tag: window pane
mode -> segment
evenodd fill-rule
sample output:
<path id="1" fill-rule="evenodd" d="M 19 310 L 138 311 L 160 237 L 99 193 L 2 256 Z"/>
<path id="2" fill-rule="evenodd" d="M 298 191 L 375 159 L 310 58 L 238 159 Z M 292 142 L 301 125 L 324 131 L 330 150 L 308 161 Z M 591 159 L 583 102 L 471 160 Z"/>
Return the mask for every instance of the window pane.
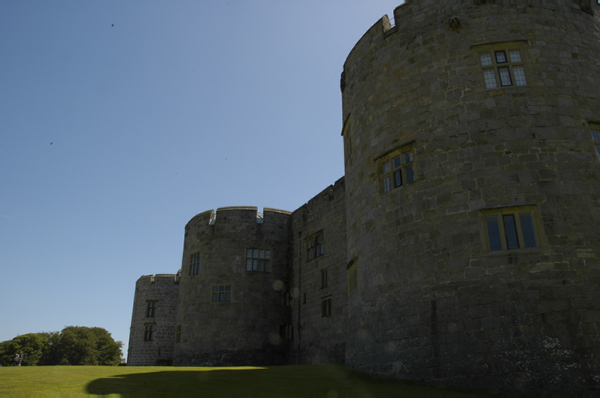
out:
<path id="1" fill-rule="evenodd" d="M 217 302 L 218 301 L 217 298 L 218 297 L 216 292 L 214 295 L 213 293 L 213 302 Z"/>
<path id="2" fill-rule="evenodd" d="M 225 288 L 226 291 L 231 291 L 231 286 L 226 286 L 226 290 Z"/>
<path id="3" fill-rule="evenodd" d="M 251 257 L 256 258 L 260 257 L 259 256 L 258 252 L 260 251 L 258 249 L 254 249 L 253 252 L 253 256 Z"/>
<path id="4" fill-rule="evenodd" d="M 258 271 L 259 271 L 263 272 L 264 270 L 264 260 L 260 260 L 259 263 Z"/>
<path id="5" fill-rule="evenodd" d="M 270 272 L 270 262 L 269 260 L 265 260 L 265 272 Z"/>
<path id="6" fill-rule="evenodd" d="M 490 251 L 498 251 L 502 250 L 502 245 L 500 235 L 500 230 L 497 216 L 493 217 L 487 217 L 486 221 L 487 223 L 488 236 L 490 245 Z"/>
<path id="7" fill-rule="evenodd" d="M 264 250 L 260 250 L 259 253 L 259 257 L 260 259 L 264 259 Z"/>
<path id="8" fill-rule="evenodd" d="M 520 50 L 511 50 L 509 51 L 510 61 L 513 62 L 522 62 L 521 53 L 520 55 Z"/>
<path id="9" fill-rule="evenodd" d="M 265 253 L 265 257 L 266 259 L 270 259 L 270 250 L 266 250 Z"/>
<path id="10" fill-rule="evenodd" d="M 519 215 L 523 237 L 524 244 L 525 248 L 537 247 L 536 239 L 535 234 L 531 213 L 523 213 Z"/>
<path id="11" fill-rule="evenodd" d="M 498 68 L 498 70 L 500 78 L 501 86 L 510 86 L 512 85 L 512 81 L 510 75 L 509 68 L 507 67 L 500 67 L 502 68 Z"/>
<path id="12" fill-rule="evenodd" d="M 600 142 L 600 131 L 591 130 L 592 137 L 594 142 Z"/>
<path id="13" fill-rule="evenodd" d="M 492 88 L 496 88 L 497 86 L 494 70 L 492 69 L 487 69 L 483 71 L 484 75 L 485 85 L 486 83 L 486 88 L 490 89 Z"/>
<path id="14" fill-rule="evenodd" d="M 215 286 L 213 289 L 214 292 L 218 292 L 218 286 Z"/>
<path id="15" fill-rule="evenodd" d="M 506 55 L 505 51 L 497 51 L 495 52 L 496 62 L 499 63 L 506 63 L 507 61 Z"/>
<path id="16" fill-rule="evenodd" d="M 395 169 L 401 166 L 401 156 L 398 156 L 392 159 L 392 167 Z"/>
<path id="17" fill-rule="evenodd" d="M 402 174 L 401 169 L 394 171 L 394 188 L 396 188 L 402 185 Z"/>
<path id="18" fill-rule="evenodd" d="M 411 183 L 415 181 L 414 174 L 414 170 L 412 165 L 405 168 L 406 177 L 406 181 L 407 183 Z"/>
<path id="19" fill-rule="evenodd" d="M 220 286 L 219 289 L 219 291 L 222 291 L 220 292 L 225 291 L 225 287 L 224 286 Z"/>
<path id="20" fill-rule="evenodd" d="M 384 193 L 386 193 L 392 190 L 391 177 L 391 176 L 387 175 L 389 176 L 384 177 L 383 181 L 384 183 Z"/>
<path id="21" fill-rule="evenodd" d="M 252 256 L 252 249 L 247 249 L 247 258 L 251 258 Z"/>
<path id="22" fill-rule="evenodd" d="M 600 145 L 596 145 L 596 151 L 599 158 L 600 160 Z"/>
<path id="23" fill-rule="evenodd" d="M 224 301 L 225 295 L 225 293 L 219 293 L 219 300 L 220 302 Z"/>
<path id="24" fill-rule="evenodd" d="M 225 296 L 225 300 L 223 301 L 230 302 L 230 293 L 226 293 Z"/>
<path id="25" fill-rule="evenodd" d="M 514 66 L 513 68 L 513 72 L 515 80 L 515 85 L 520 86 L 527 85 L 526 76 L 525 77 L 524 67 L 522 66 Z"/>
<path id="26" fill-rule="evenodd" d="M 385 162 L 382 166 L 382 173 L 384 174 L 389 173 L 390 169 L 390 162 Z"/>
<path id="27" fill-rule="evenodd" d="M 413 161 L 413 157 L 412 152 L 406 152 L 408 153 L 404 153 L 404 162 L 405 164 L 410 163 Z"/>
<path id="28" fill-rule="evenodd" d="M 253 270 L 256 271 L 258 270 L 258 259 L 254 259 L 253 262 Z"/>
<path id="29" fill-rule="evenodd" d="M 252 259 L 247 259 L 246 264 L 246 269 L 247 271 L 251 271 L 252 269 Z"/>
<path id="30" fill-rule="evenodd" d="M 493 64 L 492 60 L 491 53 L 482 53 L 484 54 L 480 54 L 480 59 L 482 67 L 483 66 L 489 66 Z"/>
<path id="31" fill-rule="evenodd" d="M 518 249 L 519 247 L 516 227 L 514 215 L 504 215 L 502 216 L 504 224 L 505 233 L 507 246 L 507 249 L 511 250 L 512 249 Z"/>

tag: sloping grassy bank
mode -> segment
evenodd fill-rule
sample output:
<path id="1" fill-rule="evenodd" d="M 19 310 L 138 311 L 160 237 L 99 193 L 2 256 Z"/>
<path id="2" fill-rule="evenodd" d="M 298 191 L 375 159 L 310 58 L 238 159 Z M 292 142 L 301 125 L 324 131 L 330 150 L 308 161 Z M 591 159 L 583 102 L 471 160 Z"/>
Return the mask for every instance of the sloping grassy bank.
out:
<path id="1" fill-rule="evenodd" d="M 22 396 L 57 395 L 65 396 L 82 395 L 101 395 L 146 397 L 151 396 L 244 396 L 267 397 L 295 396 L 302 397 L 430 397 L 499 396 L 480 392 L 441 388 L 431 385 L 378 378 L 348 370 L 340 365 L 304 365 L 261 368 L 255 367 L 208 368 L 170 367 L 112 367 L 78 366 L 16 367 L 0 367 L 0 395 Z"/>

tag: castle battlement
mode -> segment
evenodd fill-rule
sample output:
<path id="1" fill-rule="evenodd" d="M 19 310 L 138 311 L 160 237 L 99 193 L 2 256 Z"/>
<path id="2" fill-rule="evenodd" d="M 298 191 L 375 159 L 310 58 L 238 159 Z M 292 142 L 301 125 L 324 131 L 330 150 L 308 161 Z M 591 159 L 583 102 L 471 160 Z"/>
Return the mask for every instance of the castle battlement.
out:
<path id="1" fill-rule="evenodd" d="M 169 283 L 179 283 L 180 273 L 177 274 L 166 274 L 144 275 L 140 277 L 136 283 L 138 285 L 166 284 Z"/>
<path id="2" fill-rule="evenodd" d="M 271 224 L 276 226 L 286 223 L 293 212 L 279 209 L 265 207 L 262 212 L 258 212 L 258 207 L 254 206 L 231 206 L 218 208 L 216 212 L 212 210 L 205 211 L 193 217 L 188 223 L 185 228 L 186 234 L 193 232 L 199 233 L 209 231 L 214 232 L 214 228 L 221 230 L 231 227 L 236 230 L 245 225 L 256 229 L 256 224 L 266 224 L 266 227 Z"/>

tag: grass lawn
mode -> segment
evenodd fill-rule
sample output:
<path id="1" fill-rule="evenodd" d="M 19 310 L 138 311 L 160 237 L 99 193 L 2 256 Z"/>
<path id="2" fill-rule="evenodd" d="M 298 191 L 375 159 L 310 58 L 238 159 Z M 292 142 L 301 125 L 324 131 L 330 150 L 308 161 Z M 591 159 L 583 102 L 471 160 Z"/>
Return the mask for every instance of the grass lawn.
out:
<path id="1" fill-rule="evenodd" d="M 340 365 L 301 365 L 301 366 L 206 368 L 174 367 L 118 367 L 72 366 L 20 367 L 0 367 L 0 395 L 22 396 L 57 395 L 63 396 L 82 395 L 99 395 L 153 397 L 168 396 L 242 396 L 271 397 L 292 396 L 305 397 L 430 397 L 499 396 L 475 391 L 442 388 L 422 383 L 405 382 L 374 377 L 349 370 Z"/>

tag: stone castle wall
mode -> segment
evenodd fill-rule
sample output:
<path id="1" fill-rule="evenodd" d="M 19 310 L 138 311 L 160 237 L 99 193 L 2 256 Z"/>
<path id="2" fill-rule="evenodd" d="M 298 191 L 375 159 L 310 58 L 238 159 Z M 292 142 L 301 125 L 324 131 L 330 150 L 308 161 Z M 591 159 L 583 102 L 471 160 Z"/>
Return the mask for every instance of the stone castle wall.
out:
<path id="1" fill-rule="evenodd" d="M 176 344 L 175 365 L 228 365 L 274 363 L 284 362 L 288 343 L 280 337 L 280 327 L 290 322 L 285 300 L 288 291 L 290 243 L 290 212 L 266 208 L 260 218 L 255 207 L 229 207 L 217 209 L 216 217 L 213 211 L 204 212 L 193 218 L 186 226 L 185 230 L 179 310 L 177 316 L 177 324 L 181 326 L 180 342 Z M 247 270 L 247 249 L 268 250 L 270 272 Z M 214 288 L 226 287 L 223 295 L 229 293 L 228 301 L 213 301 Z M 190 267 L 192 254 L 200 254 L 198 273 L 194 274 Z"/>
<path id="2" fill-rule="evenodd" d="M 294 240 L 292 255 L 293 276 L 291 284 L 294 298 L 292 319 L 296 330 L 292 358 L 300 363 L 343 363 L 346 345 L 346 327 L 348 294 L 346 265 L 345 186 L 342 178 L 306 203 L 292 214 L 292 236 Z M 323 239 L 323 254 L 309 259 L 309 240 L 319 234 Z M 324 300 L 331 300 L 331 313 L 323 313 Z"/>
<path id="3" fill-rule="evenodd" d="M 421 379 L 459 386 L 528 391 L 558 391 L 597 385 L 599 346 L 594 342 L 599 333 L 600 169 L 589 126 L 600 119 L 600 46 L 598 5 L 573 1 L 454 1 L 444 6 L 432 1 L 408 1 L 395 10 L 396 26 L 391 29 L 386 17 L 373 26 L 354 47 L 345 64 L 342 83 L 346 173 L 347 259 L 358 257 L 359 291 L 349 299 L 346 365 L 366 372 L 406 379 Z M 487 230 L 488 218 L 519 216 L 528 212 L 537 241 L 536 247 L 494 251 Z M 480 53 L 519 49 L 527 84 L 486 89 Z M 396 155 L 411 152 L 414 181 L 385 193 L 384 165 Z"/>
<path id="4" fill-rule="evenodd" d="M 587 0 L 456 0 L 450 1 L 408 0 L 394 11 L 395 27 L 385 16 L 366 32 L 348 56 L 341 79 L 345 176 L 292 213 L 266 208 L 261 216 L 255 207 L 222 208 L 197 215 L 186 225 L 180 283 L 170 290 L 178 303 L 170 341 L 174 342 L 173 362 L 177 365 L 230 365 L 343 362 L 349 367 L 383 376 L 499 391 L 546 392 L 595 392 L 599 391 L 600 257 L 600 144 L 594 145 L 591 130 L 600 131 L 600 5 Z M 137 281 L 128 364 L 155 364 L 164 345 L 143 341 L 145 303 L 153 297 L 145 276 Z M 248 249 L 269 250 L 270 271 L 247 269 Z M 219 300 L 220 288 L 228 287 L 229 299 Z"/>
<path id="5" fill-rule="evenodd" d="M 127 360 L 128 365 L 137 366 L 170 365 L 173 361 L 175 341 L 176 321 L 179 287 L 179 275 L 171 274 L 159 274 L 155 275 L 146 275 L 139 278 L 136 284 Z M 148 326 L 152 327 L 151 334 L 145 335 Z M 149 303 L 153 303 L 154 310 L 149 313 Z"/>

